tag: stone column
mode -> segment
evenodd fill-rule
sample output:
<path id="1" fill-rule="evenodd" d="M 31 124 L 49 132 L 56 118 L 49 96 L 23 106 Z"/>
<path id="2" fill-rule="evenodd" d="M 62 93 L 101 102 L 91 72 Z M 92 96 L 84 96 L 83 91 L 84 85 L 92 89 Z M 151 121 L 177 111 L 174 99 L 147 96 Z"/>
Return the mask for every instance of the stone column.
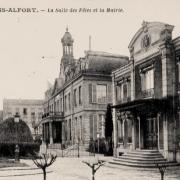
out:
<path id="1" fill-rule="evenodd" d="M 117 121 L 116 110 L 117 109 L 113 108 L 113 114 L 112 112 L 113 122 L 113 132 L 114 146 L 114 154 L 113 152 L 114 157 L 117 157 Z M 116 91 L 115 86 L 115 76 L 113 73 L 112 77 L 113 75 L 112 80 L 112 89 L 113 101 L 113 105 L 117 104 L 116 103 L 116 94 L 115 89 Z"/>
<path id="2" fill-rule="evenodd" d="M 49 122 L 49 132 L 50 140 L 50 144 L 53 144 L 53 132 L 52 134 L 53 131 L 52 126 L 52 122 Z"/>
<path id="3" fill-rule="evenodd" d="M 162 66 L 162 96 L 165 97 L 172 96 L 174 99 L 174 97 L 176 94 L 176 81 L 175 77 L 176 69 L 174 50 L 171 41 L 165 41 L 160 45 L 162 56 L 161 54 Z M 173 135 L 172 130 L 170 124 L 172 116 L 170 115 L 171 113 L 169 108 L 167 112 L 163 114 L 164 120 L 163 126 L 164 130 L 164 155 L 168 160 L 168 151 L 170 150 L 172 143 L 171 137 L 168 137 Z M 172 105 L 172 112 L 174 112 L 173 108 L 175 108 Z M 175 119 L 173 119 L 173 123 L 175 123 Z"/>
<path id="4" fill-rule="evenodd" d="M 46 144 L 46 135 L 45 132 L 46 134 L 45 129 L 45 123 L 43 123 L 42 126 L 42 144 Z"/>
<path id="5" fill-rule="evenodd" d="M 131 85 L 131 95 L 130 98 L 131 96 L 131 100 L 132 102 L 135 98 L 135 77 L 134 64 L 134 60 L 132 57 L 130 60 L 130 71 L 131 75 L 130 73 L 131 81 L 130 80 Z"/>
<path id="6" fill-rule="evenodd" d="M 132 147 L 134 151 L 136 148 L 136 122 L 134 117 L 130 120 L 132 120 Z"/>
<path id="7" fill-rule="evenodd" d="M 160 117 L 160 113 L 158 113 L 157 116 L 157 121 L 158 135 L 158 151 L 160 148 L 160 141 L 159 132 L 160 130 L 159 125 Z"/>
<path id="8" fill-rule="evenodd" d="M 162 96 L 164 97 L 171 96 L 175 94 L 175 58 L 173 57 L 171 44 L 163 44 L 160 46 L 162 55 L 161 54 L 162 68 Z"/>
<path id="9" fill-rule="evenodd" d="M 65 124 L 63 120 L 62 125 L 62 144 L 66 143 L 65 142 L 65 133 L 64 124 Z"/>
<path id="10" fill-rule="evenodd" d="M 140 121 L 140 117 L 137 117 L 139 126 L 139 149 L 141 149 L 141 130 Z"/>
<path id="11" fill-rule="evenodd" d="M 163 136 L 164 141 L 163 145 L 164 143 L 164 157 L 167 158 L 168 158 L 168 126 L 167 115 L 165 114 L 163 114 L 163 131 L 164 133 L 163 134 L 164 138 Z"/>

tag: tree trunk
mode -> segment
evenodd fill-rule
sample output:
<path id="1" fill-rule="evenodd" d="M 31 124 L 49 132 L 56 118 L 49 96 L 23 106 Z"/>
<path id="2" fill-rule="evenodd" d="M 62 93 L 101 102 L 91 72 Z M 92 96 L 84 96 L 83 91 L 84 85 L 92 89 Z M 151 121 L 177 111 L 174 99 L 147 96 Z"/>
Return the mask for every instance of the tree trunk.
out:
<path id="1" fill-rule="evenodd" d="M 43 174 L 44 180 L 46 180 L 46 169 L 44 167 L 43 172 Z"/>
<path id="2" fill-rule="evenodd" d="M 95 175 L 94 166 L 92 168 L 92 180 L 95 180 L 94 175 Z"/>
<path id="3" fill-rule="evenodd" d="M 161 173 L 161 180 L 164 180 L 164 173 Z"/>

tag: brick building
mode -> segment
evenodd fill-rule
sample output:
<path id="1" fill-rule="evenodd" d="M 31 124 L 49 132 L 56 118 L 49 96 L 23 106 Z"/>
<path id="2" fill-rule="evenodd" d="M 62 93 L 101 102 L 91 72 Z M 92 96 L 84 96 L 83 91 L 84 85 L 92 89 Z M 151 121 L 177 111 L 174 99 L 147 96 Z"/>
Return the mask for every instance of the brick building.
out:
<path id="1" fill-rule="evenodd" d="M 111 76 L 111 71 L 116 68 L 128 63 L 128 57 L 103 52 L 87 51 L 85 53 L 85 57 L 74 59 L 73 54 L 73 40 L 71 35 L 67 29 L 61 41 L 62 42 L 63 54 L 61 60 L 59 77 L 55 79 L 54 85 L 49 89 L 45 93 L 44 113 L 42 122 L 43 130 L 43 141 L 53 146 L 61 146 L 61 144 L 68 146 L 75 144 L 79 142 L 87 145 L 91 139 L 96 139 L 98 134 L 102 137 L 104 137 L 104 122 L 107 105 L 108 103 L 112 103 L 112 98 L 111 87 L 112 83 Z"/>
<path id="2" fill-rule="evenodd" d="M 39 126 L 40 122 L 42 118 L 43 110 L 43 100 L 39 100 L 23 99 L 4 99 L 3 102 L 3 120 L 4 120 L 10 117 L 15 117 L 13 116 L 17 113 L 19 114 L 21 119 L 26 122 L 26 123 L 29 127 L 34 138 L 36 136 L 34 135 L 40 134 L 42 133 L 41 126 Z"/>
<path id="3" fill-rule="evenodd" d="M 114 130 L 115 156 L 119 156 L 123 153 L 134 150 L 145 150 L 146 154 L 150 150 L 156 150 L 162 154 L 164 158 L 170 161 L 180 161 L 180 121 L 179 100 L 180 68 L 180 37 L 172 39 L 173 26 L 168 24 L 157 22 L 143 22 L 142 26 L 133 37 L 129 45 L 130 55 L 129 63 L 121 67 L 117 70 L 113 71 L 113 112 Z"/>

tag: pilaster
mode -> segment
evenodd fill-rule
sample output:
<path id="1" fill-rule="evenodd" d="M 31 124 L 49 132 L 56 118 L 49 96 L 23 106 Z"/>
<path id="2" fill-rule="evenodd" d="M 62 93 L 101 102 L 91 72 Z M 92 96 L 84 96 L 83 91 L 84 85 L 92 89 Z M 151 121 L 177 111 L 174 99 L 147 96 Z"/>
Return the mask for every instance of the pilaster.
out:
<path id="1" fill-rule="evenodd" d="M 117 109 L 113 108 L 112 119 L 113 117 L 113 132 L 114 146 L 114 153 L 113 153 L 115 158 L 116 156 L 117 158 L 117 121 L 116 110 Z M 116 103 L 116 99 L 115 86 L 115 78 L 113 73 L 112 82 L 112 86 L 113 100 L 113 105 L 117 104 Z"/>
<path id="2" fill-rule="evenodd" d="M 131 100 L 132 102 L 135 98 L 135 76 L 134 72 L 135 74 L 134 67 L 134 60 L 132 57 L 130 60 L 130 75 L 131 79 L 130 77 L 131 81 L 130 84 L 131 82 L 131 88 L 130 93 L 131 91 L 131 95 L 130 98 L 131 96 Z"/>
<path id="3" fill-rule="evenodd" d="M 50 144 L 53 144 L 53 135 L 52 130 L 53 132 L 52 127 L 52 122 L 49 122 L 49 130 L 50 140 Z"/>
<path id="4" fill-rule="evenodd" d="M 173 49 L 172 44 L 168 43 L 165 43 L 160 46 L 162 55 L 161 54 L 162 68 L 162 95 L 163 97 L 172 96 L 175 94 L 175 59 L 173 53 Z"/>

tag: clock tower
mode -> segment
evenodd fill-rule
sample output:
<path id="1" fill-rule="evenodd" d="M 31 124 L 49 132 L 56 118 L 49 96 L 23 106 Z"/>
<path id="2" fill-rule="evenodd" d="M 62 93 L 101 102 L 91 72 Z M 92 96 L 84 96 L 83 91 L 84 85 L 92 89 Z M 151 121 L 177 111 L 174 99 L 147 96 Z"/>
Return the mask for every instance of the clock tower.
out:
<path id="1" fill-rule="evenodd" d="M 73 52 L 73 43 L 74 41 L 71 35 L 68 30 L 68 28 L 66 28 L 66 31 L 62 39 L 61 39 L 63 51 L 63 55 L 61 61 L 61 66 L 63 66 L 64 70 L 70 65 L 72 65 L 73 61 L 74 63 Z"/>

